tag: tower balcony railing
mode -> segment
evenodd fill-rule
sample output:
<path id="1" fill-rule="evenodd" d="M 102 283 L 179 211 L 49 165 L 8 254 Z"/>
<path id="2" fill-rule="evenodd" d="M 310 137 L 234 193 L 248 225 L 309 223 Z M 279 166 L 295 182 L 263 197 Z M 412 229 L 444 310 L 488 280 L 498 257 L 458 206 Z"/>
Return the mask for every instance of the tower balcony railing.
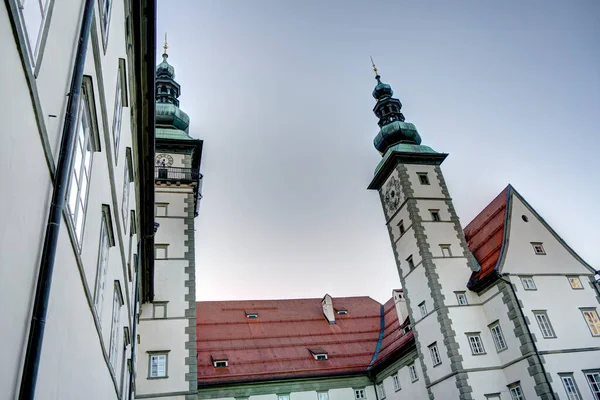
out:
<path id="1" fill-rule="evenodd" d="M 177 167 L 155 166 L 155 181 L 176 182 L 187 183 L 198 182 L 203 178 L 198 169 Z"/>

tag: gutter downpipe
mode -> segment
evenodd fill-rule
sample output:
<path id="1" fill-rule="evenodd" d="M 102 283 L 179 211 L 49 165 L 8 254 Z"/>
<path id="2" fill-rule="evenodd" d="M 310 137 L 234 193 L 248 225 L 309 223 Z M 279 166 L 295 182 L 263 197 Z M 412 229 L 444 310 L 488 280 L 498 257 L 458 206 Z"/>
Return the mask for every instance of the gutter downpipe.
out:
<path id="1" fill-rule="evenodd" d="M 61 220 L 68 187 L 70 165 L 72 160 L 72 152 L 76 130 L 76 123 L 82 84 L 85 60 L 88 44 L 94 6 L 94 0 L 86 0 L 80 29 L 64 124 L 52 195 L 38 277 L 22 376 L 19 395 L 19 400 L 34 400 L 35 392 L 41 357 L 45 326 L 48 307 Z"/>
<path id="2" fill-rule="evenodd" d="M 503 276 L 510 276 L 509 272 L 500 274 L 501 273 L 496 272 L 499 279 L 508 284 L 512 292 L 514 297 L 517 304 L 517 307 L 523 320 L 523 324 L 525 325 L 528 334 L 531 340 L 534 350 L 539 362 L 544 375 L 544 378 L 550 389 L 552 398 L 556 400 L 555 394 L 552 386 L 550 381 L 549 381 L 547 372 L 545 368 L 537 347 L 532 333 L 526 321 L 526 318 L 524 313 L 519 302 L 516 292 L 513 286 L 511 281 L 503 278 Z"/>

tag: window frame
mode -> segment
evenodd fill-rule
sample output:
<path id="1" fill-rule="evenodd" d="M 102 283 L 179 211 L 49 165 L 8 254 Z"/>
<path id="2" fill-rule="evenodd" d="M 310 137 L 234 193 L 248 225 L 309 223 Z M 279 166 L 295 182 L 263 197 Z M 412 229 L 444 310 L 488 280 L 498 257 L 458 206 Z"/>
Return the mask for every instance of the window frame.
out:
<path id="1" fill-rule="evenodd" d="M 124 229 L 124 233 L 128 232 L 127 231 L 127 226 L 129 214 L 130 194 L 131 183 L 133 182 L 133 176 L 132 161 L 131 148 L 127 147 L 126 150 L 126 159 L 124 165 L 124 174 L 123 189 L 121 203 L 121 210 L 123 221 Z"/>
<path id="2" fill-rule="evenodd" d="M 581 400 L 582 398 L 581 393 L 579 389 L 573 373 L 558 373 L 564 388 L 568 400 Z M 570 380 L 571 384 L 571 390 L 575 390 L 570 392 L 569 385 L 565 380 Z M 575 393 L 575 397 L 571 396 Z"/>
<path id="3" fill-rule="evenodd" d="M 469 305 L 467 295 L 466 297 L 466 292 L 462 291 L 458 291 L 460 292 L 455 292 L 455 293 L 457 300 L 457 304 L 460 306 L 464 306 Z M 461 303 L 461 296 L 464 300 L 464 303 Z"/>
<path id="4" fill-rule="evenodd" d="M 83 243 L 91 182 L 94 153 L 100 151 L 95 103 L 92 87 L 92 79 L 88 76 L 84 76 L 81 91 L 76 119 L 76 130 L 69 168 L 69 177 L 65 201 L 69 224 L 79 251 L 81 251 Z M 83 178 L 85 178 L 85 190 L 82 189 Z M 85 118 L 85 126 L 82 126 L 82 118 Z M 80 127 L 83 127 L 83 133 L 80 133 Z M 74 185 L 76 185 L 76 191 L 73 193 Z M 78 149 L 81 154 L 78 158 Z M 79 165 L 77 163 L 79 157 Z"/>
<path id="5" fill-rule="evenodd" d="M 592 307 L 583 307 L 585 308 L 580 308 L 580 310 L 588 328 L 590 330 L 590 334 L 594 337 L 600 337 L 600 316 L 598 313 L 596 308 Z M 595 327 L 593 327 L 590 323 L 589 319 L 586 317 L 586 313 L 591 313 L 591 315 L 595 317 Z M 594 333 L 594 329 L 596 329 L 597 333 Z"/>
<path id="6" fill-rule="evenodd" d="M 600 398 L 600 369 L 597 369 L 593 370 L 586 370 L 582 371 L 585 377 L 587 383 L 593 396 L 597 397 L 595 398 Z M 590 377 L 593 377 L 594 381 L 593 383 L 590 379 Z M 592 386 L 592 385 L 596 385 L 596 389 Z"/>
<path id="7" fill-rule="evenodd" d="M 155 260 L 164 260 L 168 259 L 168 244 L 155 244 L 154 247 L 154 256 Z M 160 249 L 165 251 L 165 253 L 164 257 L 157 257 L 157 250 L 159 250 Z"/>
<path id="8" fill-rule="evenodd" d="M 427 172 L 417 172 L 419 183 L 422 185 L 430 185 L 430 181 Z"/>
<path id="9" fill-rule="evenodd" d="M 450 258 L 454 256 L 452 256 L 451 245 L 449 244 L 439 244 L 441 252 L 443 258 Z M 447 253 L 447 256 L 445 252 L 444 252 L 446 249 Z"/>
<path id="10" fill-rule="evenodd" d="M 483 355 L 487 354 L 481 338 L 481 333 L 479 332 L 472 332 L 470 333 L 466 333 L 468 343 L 472 352 L 472 355 L 476 356 Z M 481 348 L 479 350 L 477 346 Z M 476 340 L 471 340 L 474 339 Z"/>
<path id="11" fill-rule="evenodd" d="M 433 367 L 435 367 L 442 364 L 441 356 L 439 352 L 439 350 L 437 346 L 437 342 L 434 342 L 428 346 L 430 353 L 430 354 L 432 361 Z"/>
<path id="12" fill-rule="evenodd" d="M 355 399 L 358 400 L 363 400 L 367 399 L 366 390 L 363 386 L 362 388 L 356 388 L 352 389 L 354 390 Z"/>
<path id="13" fill-rule="evenodd" d="M 101 0 L 98 2 L 99 10 L 99 15 L 103 46 L 104 53 L 106 54 L 106 52 L 108 41 L 108 36 L 110 28 L 113 0 Z M 108 8 L 105 12 L 105 4 L 108 4 Z"/>
<path id="14" fill-rule="evenodd" d="M 583 290 L 584 288 L 583 284 L 580 279 L 579 276 L 567 276 L 568 281 L 570 285 L 573 290 Z M 575 281 L 578 282 L 579 286 L 577 287 L 573 285 L 574 280 Z"/>
<path id="15" fill-rule="evenodd" d="M 426 303 L 427 302 L 423 301 L 422 302 L 418 304 L 419 310 L 421 314 L 421 318 L 424 318 L 427 314 L 427 310 Z"/>
<path id="16" fill-rule="evenodd" d="M 511 400 L 525 400 L 525 395 L 524 397 L 523 391 L 520 385 L 520 381 L 518 381 L 507 386 L 509 390 L 509 393 L 511 397 Z"/>
<path id="17" fill-rule="evenodd" d="M 317 400 L 329 400 L 329 396 L 328 391 L 317 391 Z"/>
<path id="18" fill-rule="evenodd" d="M 397 225 L 399 229 L 400 235 L 401 236 L 405 234 L 406 230 L 404 226 L 404 223 L 403 218 L 402 221 L 401 219 Z"/>
<path id="19" fill-rule="evenodd" d="M 535 255 L 545 255 L 547 254 L 543 246 L 543 242 L 531 242 L 532 247 Z M 539 249 L 536 247 L 539 246 Z"/>
<path id="20" fill-rule="evenodd" d="M 383 400 L 387 397 L 386 396 L 385 390 L 383 382 L 383 381 L 376 385 L 376 389 L 378 394 L 379 400 Z"/>
<path id="21" fill-rule="evenodd" d="M 550 339 L 557 338 L 556 333 L 551 323 L 546 310 L 531 310 L 537 323 L 541 334 L 544 339 Z M 540 322 L 540 318 L 537 317 L 545 317 L 545 324 L 548 325 L 544 328 Z M 543 330 L 548 330 L 550 335 L 546 335 Z"/>
<path id="22" fill-rule="evenodd" d="M 168 379 L 168 357 L 170 350 L 164 350 L 160 351 L 147 351 L 148 357 L 148 374 L 147 379 Z M 157 375 L 152 377 L 152 357 L 162 357 L 164 356 L 164 375 L 158 375 L 159 370 L 159 366 L 157 364 Z"/>
<path id="23" fill-rule="evenodd" d="M 164 203 L 156 202 L 155 205 L 155 217 L 167 217 L 168 215 L 168 207 L 169 203 Z M 158 215 L 158 212 L 159 208 L 164 208 L 164 215 Z"/>
<path id="24" fill-rule="evenodd" d="M 408 365 L 410 378 L 411 378 L 411 383 L 413 383 L 419 380 L 418 372 L 417 372 L 415 363 L 414 362 Z"/>
<path id="25" fill-rule="evenodd" d="M 38 7 L 40 16 L 35 38 L 33 38 L 31 29 L 28 29 L 28 24 L 25 11 L 30 4 L 26 4 L 25 0 L 15 0 L 16 11 L 20 24 L 20 30 L 23 36 L 26 56 L 30 61 L 33 71 L 33 75 L 37 78 L 42 59 L 47 37 L 54 4 L 54 0 L 35 0 L 32 6 L 34 8 Z M 40 2 L 44 2 L 43 6 Z"/>
<path id="26" fill-rule="evenodd" d="M 104 302 L 104 292 L 107 279 L 110 250 L 115 244 L 112 228 L 112 222 L 110 214 L 110 207 L 107 205 L 102 205 L 102 212 L 100 234 L 97 261 L 95 281 L 94 284 L 94 295 L 93 299 L 96 316 L 100 325 L 102 325 L 102 314 Z"/>
<path id="27" fill-rule="evenodd" d="M 504 337 L 502 329 L 500 325 L 499 320 L 489 325 L 490 333 L 498 353 L 507 350 L 508 348 L 505 337 Z M 503 348 L 501 345 L 502 342 Z"/>
<path id="28" fill-rule="evenodd" d="M 113 369 L 116 374 L 116 363 L 118 359 L 119 347 L 119 332 L 121 309 L 124 303 L 120 283 L 118 280 L 114 280 L 113 305 L 111 325 L 109 351 L 109 363 Z"/>
<path id="29" fill-rule="evenodd" d="M 440 211 L 439 209 L 429 209 L 429 210 L 431 217 L 431 221 L 434 222 L 441 222 L 441 218 Z"/>
<path id="30" fill-rule="evenodd" d="M 398 372 L 396 372 L 396 373 L 392 375 L 392 380 L 395 392 L 397 392 L 401 390 L 402 389 L 401 386 Z"/>
<path id="31" fill-rule="evenodd" d="M 168 314 L 167 313 L 167 309 L 168 301 L 154 301 L 153 303 L 152 301 L 153 311 L 152 318 L 155 319 L 167 319 Z M 159 308 L 162 307 L 163 309 L 163 317 L 157 316 L 157 309 Z"/>
<path id="32" fill-rule="evenodd" d="M 415 269 L 415 265 L 412 253 L 410 256 L 406 258 L 407 264 L 408 262 L 409 270 L 410 271 L 411 271 Z"/>
<path id="33" fill-rule="evenodd" d="M 533 291 L 537 290 L 537 286 L 534 281 L 533 276 L 521 276 L 519 277 L 522 283 L 524 290 L 529 291 Z M 526 284 L 526 281 L 530 281 L 533 287 L 527 287 L 530 285 Z"/>

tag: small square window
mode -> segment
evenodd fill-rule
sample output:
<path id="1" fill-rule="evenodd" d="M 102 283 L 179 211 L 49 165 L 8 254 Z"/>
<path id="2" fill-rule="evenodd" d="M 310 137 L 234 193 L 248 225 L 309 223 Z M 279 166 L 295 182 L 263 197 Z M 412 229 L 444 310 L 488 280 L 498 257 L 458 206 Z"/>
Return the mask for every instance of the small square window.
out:
<path id="1" fill-rule="evenodd" d="M 455 292 L 457 299 L 458 305 L 468 305 L 467 297 L 465 292 Z"/>
<path id="2" fill-rule="evenodd" d="M 479 333 L 470 333 L 472 334 L 467 334 L 467 336 L 472 352 L 473 355 L 478 355 L 485 354 L 485 352 L 481 338 Z"/>
<path id="3" fill-rule="evenodd" d="M 425 317 L 427 314 L 427 310 L 426 306 L 425 301 L 424 301 L 419 304 L 419 308 L 421 315 L 421 317 Z"/>
<path id="4" fill-rule="evenodd" d="M 415 364 L 414 363 L 409 365 L 409 372 L 411 380 L 411 382 L 414 382 L 418 380 L 418 376 Z"/>
<path id="5" fill-rule="evenodd" d="M 443 258 L 444 257 L 452 257 L 452 254 L 450 249 L 450 245 L 440 245 L 441 250 Z"/>
<path id="6" fill-rule="evenodd" d="M 155 259 L 167 259 L 167 251 L 168 245 L 164 244 L 156 244 L 155 247 Z"/>
<path id="7" fill-rule="evenodd" d="M 400 235 L 403 235 L 405 233 L 405 229 L 403 220 L 402 220 L 398 223 L 399 231 L 400 231 Z"/>
<path id="8" fill-rule="evenodd" d="M 153 305 L 153 318 L 158 319 L 163 319 L 167 317 L 167 302 L 154 302 Z"/>
<path id="9" fill-rule="evenodd" d="M 156 203 L 155 208 L 155 216 L 158 217 L 164 217 L 168 216 L 168 203 Z"/>
<path id="10" fill-rule="evenodd" d="M 531 243 L 533 247 L 534 251 L 536 255 L 545 255 L 546 253 L 543 247 L 543 244 L 541 243 Z"/>
<path id="11" fill-rule="evenodd" d="M 361 389 L 355 389 L 355 399 L 358 400 L 366 399 L 366 393 L 364 388 L 359 388 Z"/>
<path id="12" fill-rule="evenodd" d="M 149 373 L 148 378 L 163 378 L 167 377 L 167 352 L 163 353 L 155 353 L 149 354 Z"/>
<path id="13" fill-rule="evenodd" d="M 392 376 L 393 384 L 395 392 L 401 390 L 401 387 L 399 378 L 398 373 L 397 373 Z"/>
<path id="14" fill-rule="evenodd" d="M 582 309 L 583 315 L 593 337 L 594 336 L 600 336 L 600 320 L 596 309 Z"/>
<path id="15" fill-rule="evenodd" d="M 432 221 L 437 222 L 441 221 L 439 210 L 429 210 L 431 215 Z"/>
<path id="16" fill-rule="evenodd" d="M 432 360 L 433 366 L 436 366 L 442 363 L 441 359 L 437 345 L 437 343 L 434 343 L 428 346 Z"/>
<path id="17" fill-rule="evenodd" d="M 533 311 L 533 313 L 539 326 L 541 333 L 544 338 L 555 338 L 556 336 L 554 332 L 546 311 Z"/>
<path id="18" fill-rule="evenodd" d="M 580 277 L 568 277 L 569 282 L 572 289 L 584 289 L 584 288 L 579 278 Z"/>
<path id="19" fill-rule="evenodd" d="M 521 277 L 521 279 L 523 286 L 525 290 L 537 290 L 535 283 L 532 277 Z"/>
<path id="20" fill-rule="evenodd" d="M 417 176 L 418 174 L 420 184 L 424 185 L 428 185 L 430 184 L 429 180 L 428 175 L 427 173 L 417 173 Z"/>
<path id="21" fill-rule="evenodd" d="M 415 267 L 414 260 L 413 262 L 413 257 L 411 254 L 406 260 L 408 264 L 410 270 L 413 270 Z"/>

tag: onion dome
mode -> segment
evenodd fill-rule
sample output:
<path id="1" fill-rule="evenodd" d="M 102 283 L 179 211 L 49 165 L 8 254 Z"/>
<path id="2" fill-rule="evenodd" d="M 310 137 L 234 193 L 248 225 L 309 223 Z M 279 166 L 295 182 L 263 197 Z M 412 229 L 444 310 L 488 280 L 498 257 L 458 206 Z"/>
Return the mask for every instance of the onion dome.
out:
<path id="1" fill-rule="evenodd" d="M 372 96 L 377 100 L 378 100 L 385 98 L 390 97 L 393 95 L 393 91 L 390 85 L 382 82 L 381 83 L 380 76 L 376 74 L 376 78 L 378 83 L 374 89 L 372 93 Z"/>
<path id="2" fill-rule="evenodd" d="M 174 67 L 167 62 L 168 54 L 165 52 L 163 55 L 163 61 L 157 66 L 156 71 L 156 77 L 159 78 L 175 79 Z"/>

